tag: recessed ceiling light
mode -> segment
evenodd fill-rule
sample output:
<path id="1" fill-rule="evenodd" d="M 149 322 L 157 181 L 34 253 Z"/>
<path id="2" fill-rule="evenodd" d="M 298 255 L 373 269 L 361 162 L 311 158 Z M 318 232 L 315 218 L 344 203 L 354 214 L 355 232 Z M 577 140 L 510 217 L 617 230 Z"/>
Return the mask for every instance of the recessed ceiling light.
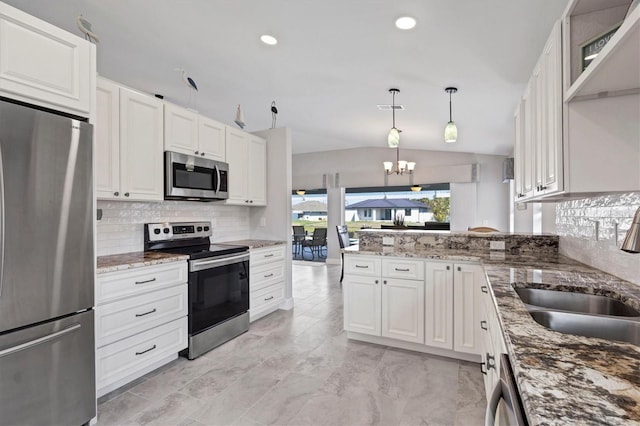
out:
<path id="1" fill-rule="evenodd" d="M 260 38 L 262 42 L 268 45 L 276 45 L 278 41 L 277 40 L 276 38 L 270 35 L 262 35 Z"/>
<path id="2" fill-rule="evenodd" d="M 414 28 L 416 24 L 416 20 L 414 18 L 410 17 L 399 17 L 395 22 L 396 27 L 400 29 L 406 30 Z"/>

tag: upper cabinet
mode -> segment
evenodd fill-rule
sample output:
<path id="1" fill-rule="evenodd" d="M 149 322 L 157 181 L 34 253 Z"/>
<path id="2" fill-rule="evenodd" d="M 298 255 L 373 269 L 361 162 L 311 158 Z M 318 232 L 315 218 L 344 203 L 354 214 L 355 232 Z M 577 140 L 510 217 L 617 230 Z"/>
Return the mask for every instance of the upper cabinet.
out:
<path id="1" fill-rule="evenodd" d="M 95 133 L 96 137 L 96 176 L 97 196 L 101 199 L 148 201 L 159 201 L 163 199 L 163 102 L 155 98 L 118 85 L 105 79 L 99 79 L 97 86 L 97 120 Z"/>
<path id="2" fill-rule="evenodd" d="M 640 191 L 640 119 L 640 38 L 639 25 L 640 7 L 628 14 L 630 0 L 572 0 L 562 19 L 556 23 L 540 57 L 514 116 L 515 132 L 515 170 L 516 201 L 555 201 L 574 198 L 582 198 L 604 193 Z"/>
<path id="3" fill-rule="evenodd" d="M 225 200 L 225 204 L 256 206 L 263 206 L 267 204 L 266 193 L 266 142 L 263 138 L 226 126 L 226 154 L 229 165 L 229 198 Z"/>
<path id="4" fill-rule="evenodd" d="M 92 102 L 92 92 L 95 84 L 96 60 L 95 46 L 87 41 L 19 10 L 0 2 L 0 94 L 6 97 L 84 117 L 90 117 Z"/>
<path id="5" fill-rule="evenodd" d="M 164 149 L 189 155 L 199 156 L 218 161 L 226 161 L 225 146 L 225 125 L 214 120 L 201 116 L 196 112 L 165 102 L 164 109 Z"/>

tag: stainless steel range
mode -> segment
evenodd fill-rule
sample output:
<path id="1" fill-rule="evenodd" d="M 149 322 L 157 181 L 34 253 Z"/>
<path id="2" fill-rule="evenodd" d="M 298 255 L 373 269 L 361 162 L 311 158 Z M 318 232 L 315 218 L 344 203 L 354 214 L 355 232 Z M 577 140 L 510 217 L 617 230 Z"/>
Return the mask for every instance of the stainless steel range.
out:
<path id="1" fill-rule="evenodd" d="M 231 339 L 249 330 L 249 247 L 223 244 L 211 244 L 210 238 L 212 234 L 210 222 L 182 222 L 180 223 L 154 223 L 144 224 L 145 251 L 158 251 L 188 255 L 189 259 L 188 299 L 189 307 L 189 348 L 182 354 L 193 359 Z"/>

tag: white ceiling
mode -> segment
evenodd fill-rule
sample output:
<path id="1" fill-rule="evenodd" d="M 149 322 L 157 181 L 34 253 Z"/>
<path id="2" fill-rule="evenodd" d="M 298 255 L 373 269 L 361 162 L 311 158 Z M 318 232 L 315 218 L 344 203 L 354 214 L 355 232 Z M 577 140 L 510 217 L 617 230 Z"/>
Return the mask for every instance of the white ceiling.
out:
<path id="1" fill-rule="evenodd" d="M 10 4 L 79 35 L 74 18 L 82 12 L 102 41 L 98 45 L 98 73 L 146 92 L 163 94 L 168 101 L 187 106 L 189 93 L 175 67 L 183 67 L 199 86 L 195 108 L 206 115 L 232 125 L 237 105 L 241 103 L 248 132 L 271 127 L 270 103 L 275 100 L 279 111 L 277 125 L 292 128 L 294 154 L 355 147 L 386 146 L 386 135 L 391 125 L 391 111 L 378 111 L 376 104 L 391 104 L 390 87 L 401 89 L 395 100 L 407 109 L 396 113 L 397 127 L 403 130 L 400 147 L 491 154 L 509 154 L 512 149 L 512 114 L 552 26 L 567 4 L 565 0 L 140 0 L 4 0 Z M 453 118 L 460 130 L 457 144 L 444 144 L 443 131 L 448 119 L 448 97 L 443 88 L 457 85 L 459 92 L 453 95 Z M 404 31 L 394 28 L 395 18 L 408 14 L 419 21 L 414 30 Z M 275 46 L 262 45 L 258 37 L 266 33 L 276 36 L 280 42 Z"/>

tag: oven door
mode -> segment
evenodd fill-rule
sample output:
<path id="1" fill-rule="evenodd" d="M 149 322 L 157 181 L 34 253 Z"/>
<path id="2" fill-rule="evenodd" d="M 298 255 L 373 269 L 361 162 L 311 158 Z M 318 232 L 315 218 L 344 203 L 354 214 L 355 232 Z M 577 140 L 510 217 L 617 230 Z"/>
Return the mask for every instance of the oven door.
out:
<path id="1" fill-rule="evenodd" d="M 203 158 L 173 152 L 165 151 L 165 199 L 193 199 L 198 200 L 221 199 L 227 198 L 227 164 Z"/>
<path id="2" fill-rule="evenodd" d="M 520 398 L 515 381 L 515 377 L 511 368 L 509 359 L 507 354 L 501 354 L 500 371 L 500 378 L 490 396 L 485 417 L 485 426 L 503 425 L 516 426 L 526 426 L 528 423 L 521 403 Z"/>
<path id="3" fill-rule="evenodd" d="M 249 307 L 249 253 L 244 253 L 221 257 L 193 260 L 189 262 L 189 334 L 194 335 L 248 311 Z"/>

